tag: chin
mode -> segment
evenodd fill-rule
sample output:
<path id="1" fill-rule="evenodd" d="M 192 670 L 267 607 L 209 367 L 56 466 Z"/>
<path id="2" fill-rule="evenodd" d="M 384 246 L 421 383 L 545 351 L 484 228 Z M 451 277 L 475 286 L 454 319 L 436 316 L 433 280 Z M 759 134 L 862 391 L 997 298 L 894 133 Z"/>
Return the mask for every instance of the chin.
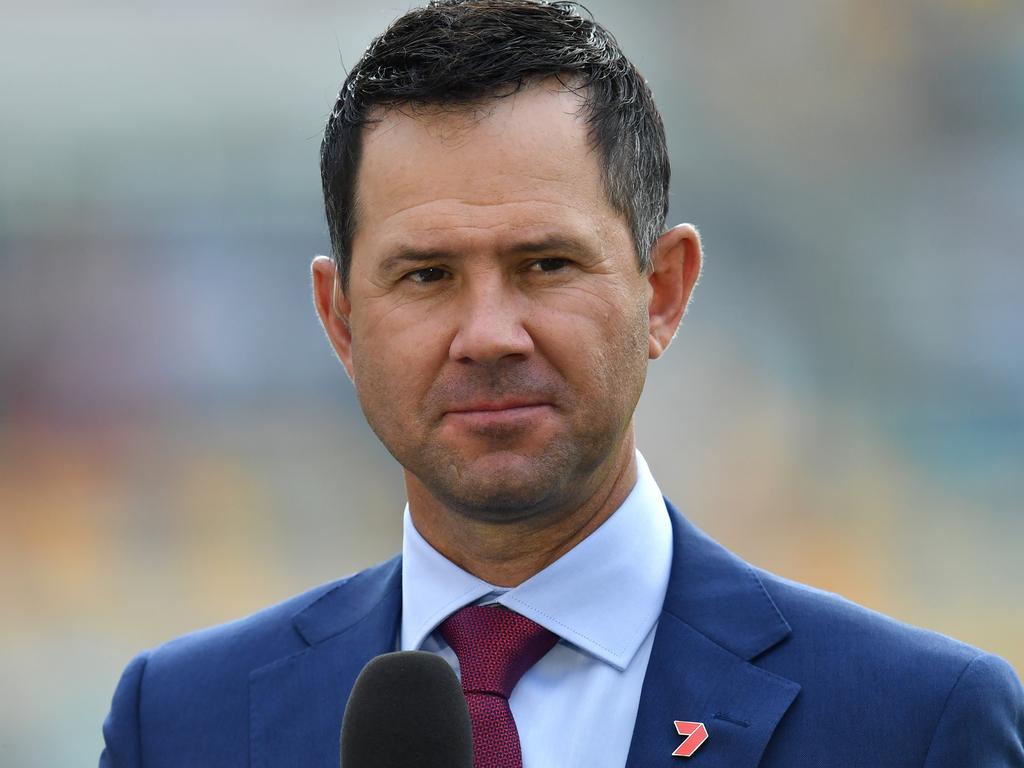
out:
<path id="1" fill-rule="evenodd" d="M 516 522 L 565 505 L 573 487 L 569 479 L 578 476 L 578 469 L 564 456 L 529 457 L 508 452 L 484 456 L 470 462 L 448 462 L 447 467 L 449 471 L 418 476 L 432 495 L 452 510 L 471 519 L 489 522 Z"/>
<path id="2" fill-rule="evenodd" d="M 465 517 L 479 522 L 496 523 L 515 523 L 543 514 L 558 505 L 552 503 L 551 495 L 538 490 L 536 486 L 519 487 L 505 486 L 504 487 L 468 488 L 459 488 L 456 493 L 446 493 L 440 489 L 435 494 L 448 508 Z"/>

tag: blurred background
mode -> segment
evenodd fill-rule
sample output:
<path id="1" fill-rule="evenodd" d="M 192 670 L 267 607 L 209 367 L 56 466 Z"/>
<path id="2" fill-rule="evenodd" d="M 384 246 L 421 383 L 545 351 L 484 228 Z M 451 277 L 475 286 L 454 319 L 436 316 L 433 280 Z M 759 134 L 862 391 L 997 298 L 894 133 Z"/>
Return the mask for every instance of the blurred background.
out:
<path id="1" fill-rule="evenodd" d="M 309 260 L 328 249 L 318 178 L 319 135 L 347 66 L 406 5 L 335 0 L 12 2 L 0 2 L 0 712 L 0 764 L 12 768 L 94 764 L 101 749 L 100 727 L 121 669 L 138 650 L 199 627 L 226 621 L 388 556 L 399 548 L 403 494 L 398 469 L 364 424 L 350 385 L 327 347 L 310 302 Z M 589 1 L 593 14 L 610 27 L 649 79 L 668 124 L 674 171 L 671 219 L 700 226 L 708 254 L 702 285 L 674 348 L 652 367 L 639 418 L 640 444 L 664 491 L 700 526 L 756 564 L 1002 654 L 1024 673 L 1024 485 L 1024 215 L 1024 5 L 1014 0 L 721 0 Z"/>

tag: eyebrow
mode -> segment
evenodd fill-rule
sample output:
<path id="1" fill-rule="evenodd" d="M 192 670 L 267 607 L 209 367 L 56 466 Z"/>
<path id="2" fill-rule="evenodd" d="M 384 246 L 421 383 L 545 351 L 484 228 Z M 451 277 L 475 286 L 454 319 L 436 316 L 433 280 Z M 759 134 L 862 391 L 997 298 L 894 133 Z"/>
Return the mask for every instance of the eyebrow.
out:
<path id="1" fill-rule="evenodd" d="M 580 240 L 570 236 L 558 235 L 548 235 L 536 239 L 517 241 L 500 249 L 500 255 L 524 255 L 542 253 L 563 253 L 573 255 L 588 255 L 592 251 Z M 439 261 L 461 260 L 465 255 L 443 248 L 427 248 L 403 245 L 381 262 L 378 268 L 381 272 L 388 272 L 399 269 L 406 265 L 427 263 Z"/>
<path id="2" fill-rule="evenodd" d="M 518 254 L 526 254 L 551 252 L 573 254 L 588 254 L 590 250 L 583 241 L 571 236 L 553 234 L 536 239 L 518 242 L 507 249 L 507 253 Z"/>

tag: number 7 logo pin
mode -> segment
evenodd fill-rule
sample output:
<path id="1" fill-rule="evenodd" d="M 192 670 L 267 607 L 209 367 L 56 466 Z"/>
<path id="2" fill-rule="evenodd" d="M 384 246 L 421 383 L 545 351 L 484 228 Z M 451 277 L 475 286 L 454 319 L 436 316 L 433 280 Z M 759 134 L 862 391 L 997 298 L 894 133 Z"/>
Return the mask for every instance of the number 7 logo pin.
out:
<path id="1" fill-rule="evenodd" d="M 707 730 L 704 724 L 700 722 L 680 721 L 673 721 L 678 735 L 687 737 L 672 754 L 672 756 L 685 757 L 691 757 L 702 744 L 708 739 L 709 735 Z"/>

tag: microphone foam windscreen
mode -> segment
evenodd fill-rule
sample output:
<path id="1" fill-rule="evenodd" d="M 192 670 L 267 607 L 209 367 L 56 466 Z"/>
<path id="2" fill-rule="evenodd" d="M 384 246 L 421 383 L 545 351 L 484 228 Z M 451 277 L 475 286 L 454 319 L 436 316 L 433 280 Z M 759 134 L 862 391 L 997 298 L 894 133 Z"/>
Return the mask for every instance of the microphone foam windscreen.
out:
<path id="1" fill-rule="evenodd" d="M 365 666 L 356 681 L 344 712 L 340 738 L 341 768 L 474 768 L 470 719 L 461 686 L 450 666 L 438 656 L 420 650 L 384 654 L 373 659 Z"/>

